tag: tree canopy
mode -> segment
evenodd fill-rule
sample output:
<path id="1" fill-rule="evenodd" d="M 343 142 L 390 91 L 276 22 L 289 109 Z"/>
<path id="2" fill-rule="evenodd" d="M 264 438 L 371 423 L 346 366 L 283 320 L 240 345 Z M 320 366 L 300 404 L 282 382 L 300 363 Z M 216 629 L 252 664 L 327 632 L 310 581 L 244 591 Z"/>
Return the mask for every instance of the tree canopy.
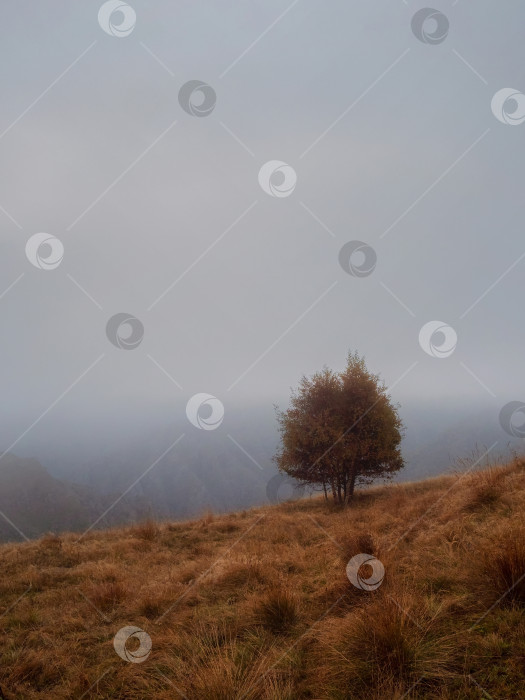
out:
<path id="1" fill-rule="evenodd" d="M 277 412 L 282 444 L 274 458 L 279 469 L 300 482 L 324 488 L 325 496 L 330 490 L 336 502 L 346 504 L 353 495 L 356 484 L 370 483 L 378 477 L 388 478 L 404 466 L 400 448 L 403 429 L 397 406 L 392 404 L 386 388 L 378 376 L 368 372 L 364 359 L 356 353 L 349 353 L 346 367 L 340 374 L 326 368 L 310 377 L 303 376 L 297 389 L 292 391 L 289 409 Z"/>

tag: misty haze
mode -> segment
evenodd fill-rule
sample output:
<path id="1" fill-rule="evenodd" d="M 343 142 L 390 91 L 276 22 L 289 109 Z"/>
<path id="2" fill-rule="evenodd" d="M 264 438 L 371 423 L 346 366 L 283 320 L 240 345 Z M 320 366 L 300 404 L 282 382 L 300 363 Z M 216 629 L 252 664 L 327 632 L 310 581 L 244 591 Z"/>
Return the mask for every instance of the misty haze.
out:
<path id="1" fill-rule="evenodd" d="M 432 8 L 412 0 L 219 2 L 17 0 L 1 8 L 3 110 L 0 119 L 0 310 L 2 317 L 0 453 L 0 626 L 5 644 L 0 654 L 0 699 L 18 698 L 355 699 L 366 698 L 524 698 L 525 506 L 525 392 L 521 359 L 525 338 L 522 313 L 524 249 L 521 208 L 525 115 L 523 4 L 440 0 Z"/>

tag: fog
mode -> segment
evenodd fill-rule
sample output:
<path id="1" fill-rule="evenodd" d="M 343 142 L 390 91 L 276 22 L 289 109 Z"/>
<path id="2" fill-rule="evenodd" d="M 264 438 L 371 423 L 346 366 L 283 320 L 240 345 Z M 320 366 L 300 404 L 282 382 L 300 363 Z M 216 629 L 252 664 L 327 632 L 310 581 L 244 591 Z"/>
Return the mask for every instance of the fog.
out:
<path id="1" fill-rule="evenodd" d="M 41 4 L 20 0 L 3 6 L 0 34 L 3 107 L 0 123 L 0 306 L 2 329 L 0 448 L 38 458 L 52 474 L 90 483 L 89 466 L 129 447 L 130 441 L 151 440 L 152 458 L 184 432 L 186 460 L 197 448 L 200 461 L 214 463 L 219 443 L 224 463 L 243 446 L 266 471 L 277 439 L 273 403 L 283 406 L 300 377 L 326 366 L 342 370 L 348 350 L 357 350 L 384 379 L 405 420 L 411 455 L 455 428 L 458 452 L 480 440 L 504 450 L 509 439 L 497 419 L 507 401 L 524 399 L 522 362 L 525 328 L 521 321 L 524 246 L 519 191 L 523 181 L 523 128 L 499 122 L 491 109 L 492 96 L 507 86 L 524 91 L 523 3 L 509 0 L 503 13 L 493 2 L 437 2 L 450 24 L 447 39 L 433 46 L 416 39 L 410 24 L 419 4 L 380 0 L 376 2 L 183 2 L 132 0 L 137 23 L 128 37 L 105 34 L 97 20 L 98 4 L 51 0 Z M 197 430 L 185 417 L 186 402 L 200 391 L 217 397 L 224 406 L 224 421 L 216 431 Z M 65 255 L 55 269 L 39 269 L 26 257 L 26 242 L 39 231 L 60 239 Z M 454 328 L 458 344 L 448 357 L 430 356 L 418 341 L 421 327 L 436 319 Z M 268 196 L 259 182 L 260 167 L 276 159 L 294 169 L 298 181 L 290 196 Z M 212 86 L 217 104 L 204 119 L 190 115 L 179 104 L 179 88 L 194 79 Z M 138 318 L 144 329 L 142 341 L 130 351 L 114 346 L 106 335 L 107 320 L 120 312 Z M 341 248 L 349 241 L 364 241 L 378 256 L 374 271 L 361 276 L 346 273 L 338 259 Z M 449 459 L 425 466 L 421 451 L 413 474 L 436 472 Z"/>

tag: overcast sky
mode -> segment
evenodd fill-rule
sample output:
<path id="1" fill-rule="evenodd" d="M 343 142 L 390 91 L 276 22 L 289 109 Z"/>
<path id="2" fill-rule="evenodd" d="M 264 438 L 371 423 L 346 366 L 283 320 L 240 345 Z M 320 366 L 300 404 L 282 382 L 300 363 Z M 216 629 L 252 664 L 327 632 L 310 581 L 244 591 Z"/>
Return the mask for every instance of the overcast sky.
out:
<path id="1" fill-rule="evenodd" d="M 204 2 L 195 0 L 132 0 L 123 26 L 133 28 L 127 36 L 113 36 L 124 16 L 117 12 L 101 27 L 98 1 L 3 2 L 0 26 L 2 109 L 0 117 L 0 277 L 2 422 L 13 427 L 4 440 L 14 439 L 49 409 L 41 422 L 61 412 L 71 417 L 160 402 L 183 406 L 194 393 L 207 392 L 219 398 L 225 407 L 245 401 L 282 402 L 301 376 L 327 365 L 340 370 L 348 350 L 358 350 L 392 388 L 395 400 L 492 401 L 497 412 L 507 400 L 523 400 L 523 289 L 525 245 L 522 208 L 525 126 L 498 121 L 490 106 L 494 95 L 506 87 L 525 92 L 525 6 L 518 0 L 434 1 L 441 24 L 424 23 L 429 44 L 414 35 L 411 18 L 425 5 L 414 1 L 286 0 Z M 118 349 L 106 337 L 107 320 L 124 311 L 143 323 L 144 337 L 134 350 Z M 41 232 L 57 238 L 65 248 L 62 261 L 53 270 L 38 269 L 26 255 L 26 241 Z M 203 118 L 191 115 L 179 104 L 179 89 L 193 79 L 207 83 L 213 109 Z M 421 328 L 433 320 L 449 324 L 447 357 L 431 357 L 418 342 Z M 259 169 L 270 160 L 287 163 L 287 196 L 270 196 L 259 183 Z M 351 240 L 369 245 L 363 277 L 346 273 L 339 262 L 340 249 Z M 520 100 L 502 106 L 519 118 Z M 437 354 L 443 336 L 433 336 Z M 271 181 L 279 189 L 279 173 Z"/>

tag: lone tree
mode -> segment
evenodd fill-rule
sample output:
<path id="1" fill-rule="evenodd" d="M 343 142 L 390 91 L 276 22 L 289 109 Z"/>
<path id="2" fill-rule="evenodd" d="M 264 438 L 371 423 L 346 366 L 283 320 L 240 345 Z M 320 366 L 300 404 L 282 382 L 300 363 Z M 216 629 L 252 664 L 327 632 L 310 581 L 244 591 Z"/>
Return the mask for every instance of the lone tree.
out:
<path id="1" fill-rule="evenodd" d="M 399 446 L 403 429 L 397 406 L 392 404 L 386 388 L 378 376 L 368 372 L 363 359 L 356 353 L 349 353 L 345 370 L 337 374 L 326 367 L 309 378 L 303 376 L 297 390 L 292 391 L 290 406 L 286 411 L 277 411 L 282 444 L 274 459 L 279 469 L 300 482 L 323 488 L 326 499 L 330 488 L 335 502 L 346 505 L 352 496 L 357 483 L 370 483 L 378 477 L 388 478 L 404 466 Z"/>

